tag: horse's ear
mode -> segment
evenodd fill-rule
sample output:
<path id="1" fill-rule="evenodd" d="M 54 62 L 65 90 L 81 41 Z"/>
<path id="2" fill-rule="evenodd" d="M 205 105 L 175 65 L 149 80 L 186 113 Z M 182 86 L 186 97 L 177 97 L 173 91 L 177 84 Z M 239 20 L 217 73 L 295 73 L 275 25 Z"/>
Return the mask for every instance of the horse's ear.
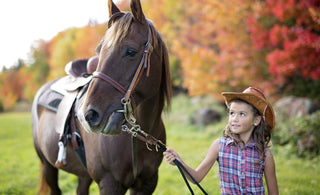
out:
<path id="1" fill-rule="evenodd" d="M 120 9 L 114 4 L 112 0 L 108 0 L 109 15 L 109 19 L 114 13 L 120 12 Z"/>
<path id="2" fill-rule="evenodd" d="M 132 14 L 133 14 L 135 20 L 136 20 L 142 24 L 146 23 L 146 19 L 143 13 L 141 5 L 140 0 L 131 0 L 130 6 Z"/>

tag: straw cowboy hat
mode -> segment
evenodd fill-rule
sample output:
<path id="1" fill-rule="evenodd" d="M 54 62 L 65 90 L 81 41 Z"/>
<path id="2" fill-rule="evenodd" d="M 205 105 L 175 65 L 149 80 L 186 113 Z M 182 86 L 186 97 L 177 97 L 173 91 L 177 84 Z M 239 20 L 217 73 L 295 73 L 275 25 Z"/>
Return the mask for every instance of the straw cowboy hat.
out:
<path id="1" fill-rule="evenodd" d="M 273 109 L 271 105 L 266 99 L 262 91 L 256 88 L 250 87 L 249 87 L 242 92 L 222 92 L 222 96 L 223 96 L 228 107 L 230 105 L 230 101 L 237 99 L 240 99 L 246 101 L 257 109 L 265 121 L 271 128 L 271 132 L 273 131 L 275 124 L 275 115 Z"/>

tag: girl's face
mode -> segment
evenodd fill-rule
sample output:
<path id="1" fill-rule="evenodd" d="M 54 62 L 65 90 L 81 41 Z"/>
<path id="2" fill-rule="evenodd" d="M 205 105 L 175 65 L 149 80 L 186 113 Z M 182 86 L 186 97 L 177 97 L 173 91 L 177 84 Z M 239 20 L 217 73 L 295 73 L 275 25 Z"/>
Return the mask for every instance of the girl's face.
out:
<path id="1" fill-rule="evenodd" d="M 255 116 L 252 107 L 248 104 L 244 102 L 240 102 L 236 101 L 237 102 L 231 102 L 230 106 L 228 123 L 230 130 L 234 133 L 239 134 L 243 141 L 248 141 L 248 139 L 250 139 L 254 127 L 260 123 L 261 117 L 259 116 Z"/>

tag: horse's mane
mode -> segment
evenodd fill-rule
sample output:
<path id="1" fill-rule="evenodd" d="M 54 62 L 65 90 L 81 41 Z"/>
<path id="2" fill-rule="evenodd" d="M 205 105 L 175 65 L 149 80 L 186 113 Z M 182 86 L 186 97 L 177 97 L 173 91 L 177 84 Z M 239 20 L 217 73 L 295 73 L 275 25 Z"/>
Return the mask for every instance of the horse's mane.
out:
<path id="1" fill-rule="evenodd" d="M 154 50 L 152 51 L 158 51 L 157 55 L 159 55 L 162 59 L 163 66 L 162 75 L 161 91 L 163 98 L 164 103 L 166 102 L 168 108 L 170 104 L 171 94 L 171 84 L 169 67 L 169 63 L 168 52 L 165 43 L 163 42 L 161 34 L 156 30 L 152 22 L 153 21 L 147 20 L 151 30 L 151 37 Z M 133 21 L 133 16 L 130 12 L 126 12 L 121 18 L 117 19 L 117 22 L 114 22 L 110 28 L 108 29 L 104 38 L 104 41 L 107 41 L 107 47 L 112 47 L 123 40 L 124 40 L 128 33 L 129 33 L 130 27 Z M 123 29 L 120 31 L 117 29 Z"/>

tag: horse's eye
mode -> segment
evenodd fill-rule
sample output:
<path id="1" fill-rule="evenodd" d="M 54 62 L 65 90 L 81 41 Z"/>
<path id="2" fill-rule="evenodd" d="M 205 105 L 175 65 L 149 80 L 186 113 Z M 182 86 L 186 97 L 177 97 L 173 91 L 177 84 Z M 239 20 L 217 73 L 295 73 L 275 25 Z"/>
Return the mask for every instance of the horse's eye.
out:
<path id="1" fill-rule="evenodd" d="M 136 53 L 137 55 L 137 51 L 134 49 L 129 47 L 129 48 L 126 49 L 126 51 L 125 55 L 132 58 L 135 57 Z"/>

